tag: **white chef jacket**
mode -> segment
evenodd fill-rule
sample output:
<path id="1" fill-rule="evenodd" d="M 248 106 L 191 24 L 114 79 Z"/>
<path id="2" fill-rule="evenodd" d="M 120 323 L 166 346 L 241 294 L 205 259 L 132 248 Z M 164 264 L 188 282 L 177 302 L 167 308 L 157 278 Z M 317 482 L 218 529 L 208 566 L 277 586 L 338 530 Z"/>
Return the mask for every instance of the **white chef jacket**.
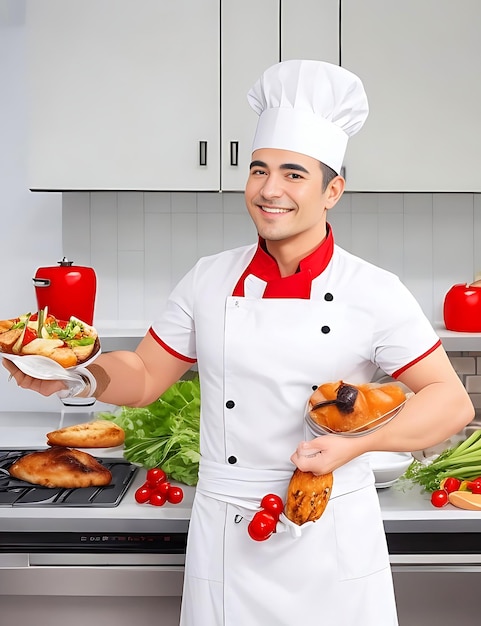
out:
<path id="1" fill-rule="evenodd" d="M 259 624 L 294 626 L 305 622 L 328 626 L 395 626 L 397 622 L 386 543 L 373 476 L 366 459 L 361 456 L 335 471 L 331 498 L 321 519 L 298 528 L 283 517 L 274 535 L 262 543 L 249 538 L 246 527 L 266 493 L 276 493 L 284 499 L 293 468 L 290 457 L 300 441 L 310 437 L 303 426 L 306 403 L 317 384 L 341 379 L 355 385 L 372 380 L 378 370 L 395 376 L 438 346 L 440 341 L 414 298 L 396 276 L 334 246 L 331 229 L 324 244 L 300 264 L 299 276 L 280 278 L 275 262 L 260 244 L 240 248 L 201 259 L 172 292 L 163 317 L 151 327 L 151 334 L 170 352 L 187 361 L 198 362 L 201 387 L 201 457 L 198 486 L 190 521 L 181 625 L 186 626 L 240 626 Z"/>

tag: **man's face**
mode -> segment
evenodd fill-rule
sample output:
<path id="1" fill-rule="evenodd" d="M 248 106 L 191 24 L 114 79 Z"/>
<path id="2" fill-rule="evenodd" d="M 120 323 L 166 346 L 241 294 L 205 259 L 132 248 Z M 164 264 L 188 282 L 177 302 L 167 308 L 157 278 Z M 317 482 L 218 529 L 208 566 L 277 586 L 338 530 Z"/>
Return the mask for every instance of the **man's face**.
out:
<path id="1" fill-rule="evenodd" d="M 332 182 L 328 186 L 326 191 L 322 191 L 323 175 L 319 161 L 311 157 L 295 152 L 276 149 L 259 149 L 254 152 L 245 191 L 246 206 L 260 236 L 268 242 L 290 241 L 303 251 L 307 252 L 317 247 L 326 234 L 326 210 L 335 204 L 338 198 L 333 201 Z"/>

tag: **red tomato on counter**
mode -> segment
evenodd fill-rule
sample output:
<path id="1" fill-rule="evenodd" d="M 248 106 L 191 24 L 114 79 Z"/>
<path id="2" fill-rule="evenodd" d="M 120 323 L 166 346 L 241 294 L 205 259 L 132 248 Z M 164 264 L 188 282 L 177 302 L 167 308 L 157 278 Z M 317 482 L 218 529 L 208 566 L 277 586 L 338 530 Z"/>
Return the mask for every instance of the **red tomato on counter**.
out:
<path id="1" fill-rule="evenodd" d="M 467 490 L 468 490 L 475 494 L 481 494 L 481 478 L 477 478 L 472 481 L 467 482 Z"/>
<path id="2" fill-rule="evenodd" d="M 458 479 L 453 477 L 448 477 L 444 479 L 443 479 L 440 484 L 440 489 L 444 489 L 448 494 L 459 489 L 461 485 L 461 480 Z"/>
<path id="3" fill-rule="evenodd" d="M 183 498 L 183 491 L 180 487 L 176 486 L 169 486 L 169 488 L 167 492 L 167 501 L 173 504 L 177 504 L 181 502 Z"/>
<path id="4" fill-rule="evenodd" d="M 152 491 L 150 487 L 149 487 L 147 483 L 145 483 L 145 484 L 138 488 L 135 493 L 134 495 L 136 502 L 140 503 L 141 504 L 148 502 L 150 498 Z"/>
<path id="5" fill-rule="evenodd" d="M 446 505 L 449 501 L 448 492 L 444 489 L 440 489 L 435 491 L 431 495 L 431 503 L 436 507 L 440 508 Z"/>
<path id="6" fill-rule="evenodd" d="M 167 501 L 167 499 L 165 495 L 157 491 L 153 491 L 150 496 L 149 501 L 150 504 L 156 506 L 163 506 Z"/>
<path id="7" fill-rule="evenodd" d="M 171 485 L 168 481 L 164 481 L 156 486 L 154 490 L 166 496 L 167 496 L 168 493 L 171 487 Z"/>
<path id="8" fill-rule="evenodd" d="M 166 481 L 167 477 L 166 473 L 160 468 L 149 468 L 146 474 L 147 483 L 153 487 L 162 482 Z"/>

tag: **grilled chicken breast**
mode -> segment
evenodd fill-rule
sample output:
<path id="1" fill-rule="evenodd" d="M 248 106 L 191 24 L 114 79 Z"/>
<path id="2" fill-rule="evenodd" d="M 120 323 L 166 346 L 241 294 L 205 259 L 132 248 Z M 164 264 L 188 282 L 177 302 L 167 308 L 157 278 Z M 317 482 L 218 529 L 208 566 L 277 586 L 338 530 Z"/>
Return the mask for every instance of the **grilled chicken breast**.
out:
<path id="1" fill-rule="evenodd" d="M 62 447 L 55 447 L 42 451 L 33 452 L 25 455 L 15 462 L 9 469 L 11 476 L 31 483 L 47 487 L 78 488 L 109 485 L 112 479 L 112 475 L 110 471 L 89 454 L 81 451 Z"/>

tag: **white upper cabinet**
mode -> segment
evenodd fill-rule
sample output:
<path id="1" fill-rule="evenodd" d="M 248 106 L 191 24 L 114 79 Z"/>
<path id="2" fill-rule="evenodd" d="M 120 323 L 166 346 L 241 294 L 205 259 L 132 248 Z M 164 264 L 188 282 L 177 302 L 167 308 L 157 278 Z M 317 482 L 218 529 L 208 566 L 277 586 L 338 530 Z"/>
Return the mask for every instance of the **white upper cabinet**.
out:
<path id="1" fill-rule="evenodd" d="M 338 62 L 338 10 L 332 0 L 181 0 L 171 3 L 154 0 L 41 0 L 27 0 L 27 32 L 29 77 L 29 188 L 34 189 L 67 190 L 244 190 L 257 116 L 247 103 L 247 92 L 264 69 L 282 59 L 295 58 L 317 58 Z"/>
<path id="2" fill-rule="evenodd" d="M 358 74 L 365 83 L 371 112 L 362 131 L 349 141 L 345 162 L 348 191 L 481 192 L 478 153 L 481 142 L 478 102 L 481 98 L 479 79 L 481 4 L 478 0 L 406 0 L 402 3 L 377 0 L 181 0 L 169 3 L 157 0 L 27 0 L 27 33 L 29 80 L 27 99 L 29 119 L 29 188 L 46 190 L 140 190 L 243 191 L 248 172 L 250 152 L 257 117 L 247 103 L 246 93 L 265 68 L 283 59 L 310 58 L 338 63 Z"/>
<path id="3" fill-rule="evenodd" d="M 175 189 L 194 190 L 219 189 L 220 153 L 220 69 L 219 65 L 220 31 L 219 0 L 177 0 L 173 3 L 154 0 L 27 0 L 27 36 L 30 81 L 28 99 L 30 122 L 29 153 L 29 185 L 30 189 L 73 190 L 100 189 L 135 190 Z"/>
<path id="4" fill-rule="evenodd" d="M 364 128 L 350 140 L 345 161 L 347 188 L 354 191 L 430 191 L 449 192 L 456 191 L 481 192 L 481 179 L 479 161 L 479 147 L 481 143 L 480 109 L 481 7 L 479 0 L 404 0 L 400 3 L 383 0 L 342 0 L 341 27 L 341 64 L 358 74 L 364 82 L 370 105 L 370 113 Z"/>
<path id="5" fill-rule="evenodd" d="M 223 0 L 222 5 L 221 35 L 222 39 L 221 55 L 222 83 L 221 93 L 222 147 L 221 163 L 222 161 L 221 188 L 225 191 L 242 191 L 245 186 L 250 160 L 252 143 L 258 117 L 248 104 L 247 93 L 264 69 L 279 61 L 279 0 Z"/>
<path id="6" fill-rule="evenodd" d="M 222 137 L 222 173 L 221 188 L 225 191 L 243 191 L 247 177 L 253 139 L 258 118 L 247 102 L 247 92 L 265 69 L 281 60 L 294 59 L 317 59 L 339 64 L 339 12 L 338 3 L 331 0 L 233 0 L 223 0 L 221 29 L 222 45 L 222 95 L 221 99 Z"/>

